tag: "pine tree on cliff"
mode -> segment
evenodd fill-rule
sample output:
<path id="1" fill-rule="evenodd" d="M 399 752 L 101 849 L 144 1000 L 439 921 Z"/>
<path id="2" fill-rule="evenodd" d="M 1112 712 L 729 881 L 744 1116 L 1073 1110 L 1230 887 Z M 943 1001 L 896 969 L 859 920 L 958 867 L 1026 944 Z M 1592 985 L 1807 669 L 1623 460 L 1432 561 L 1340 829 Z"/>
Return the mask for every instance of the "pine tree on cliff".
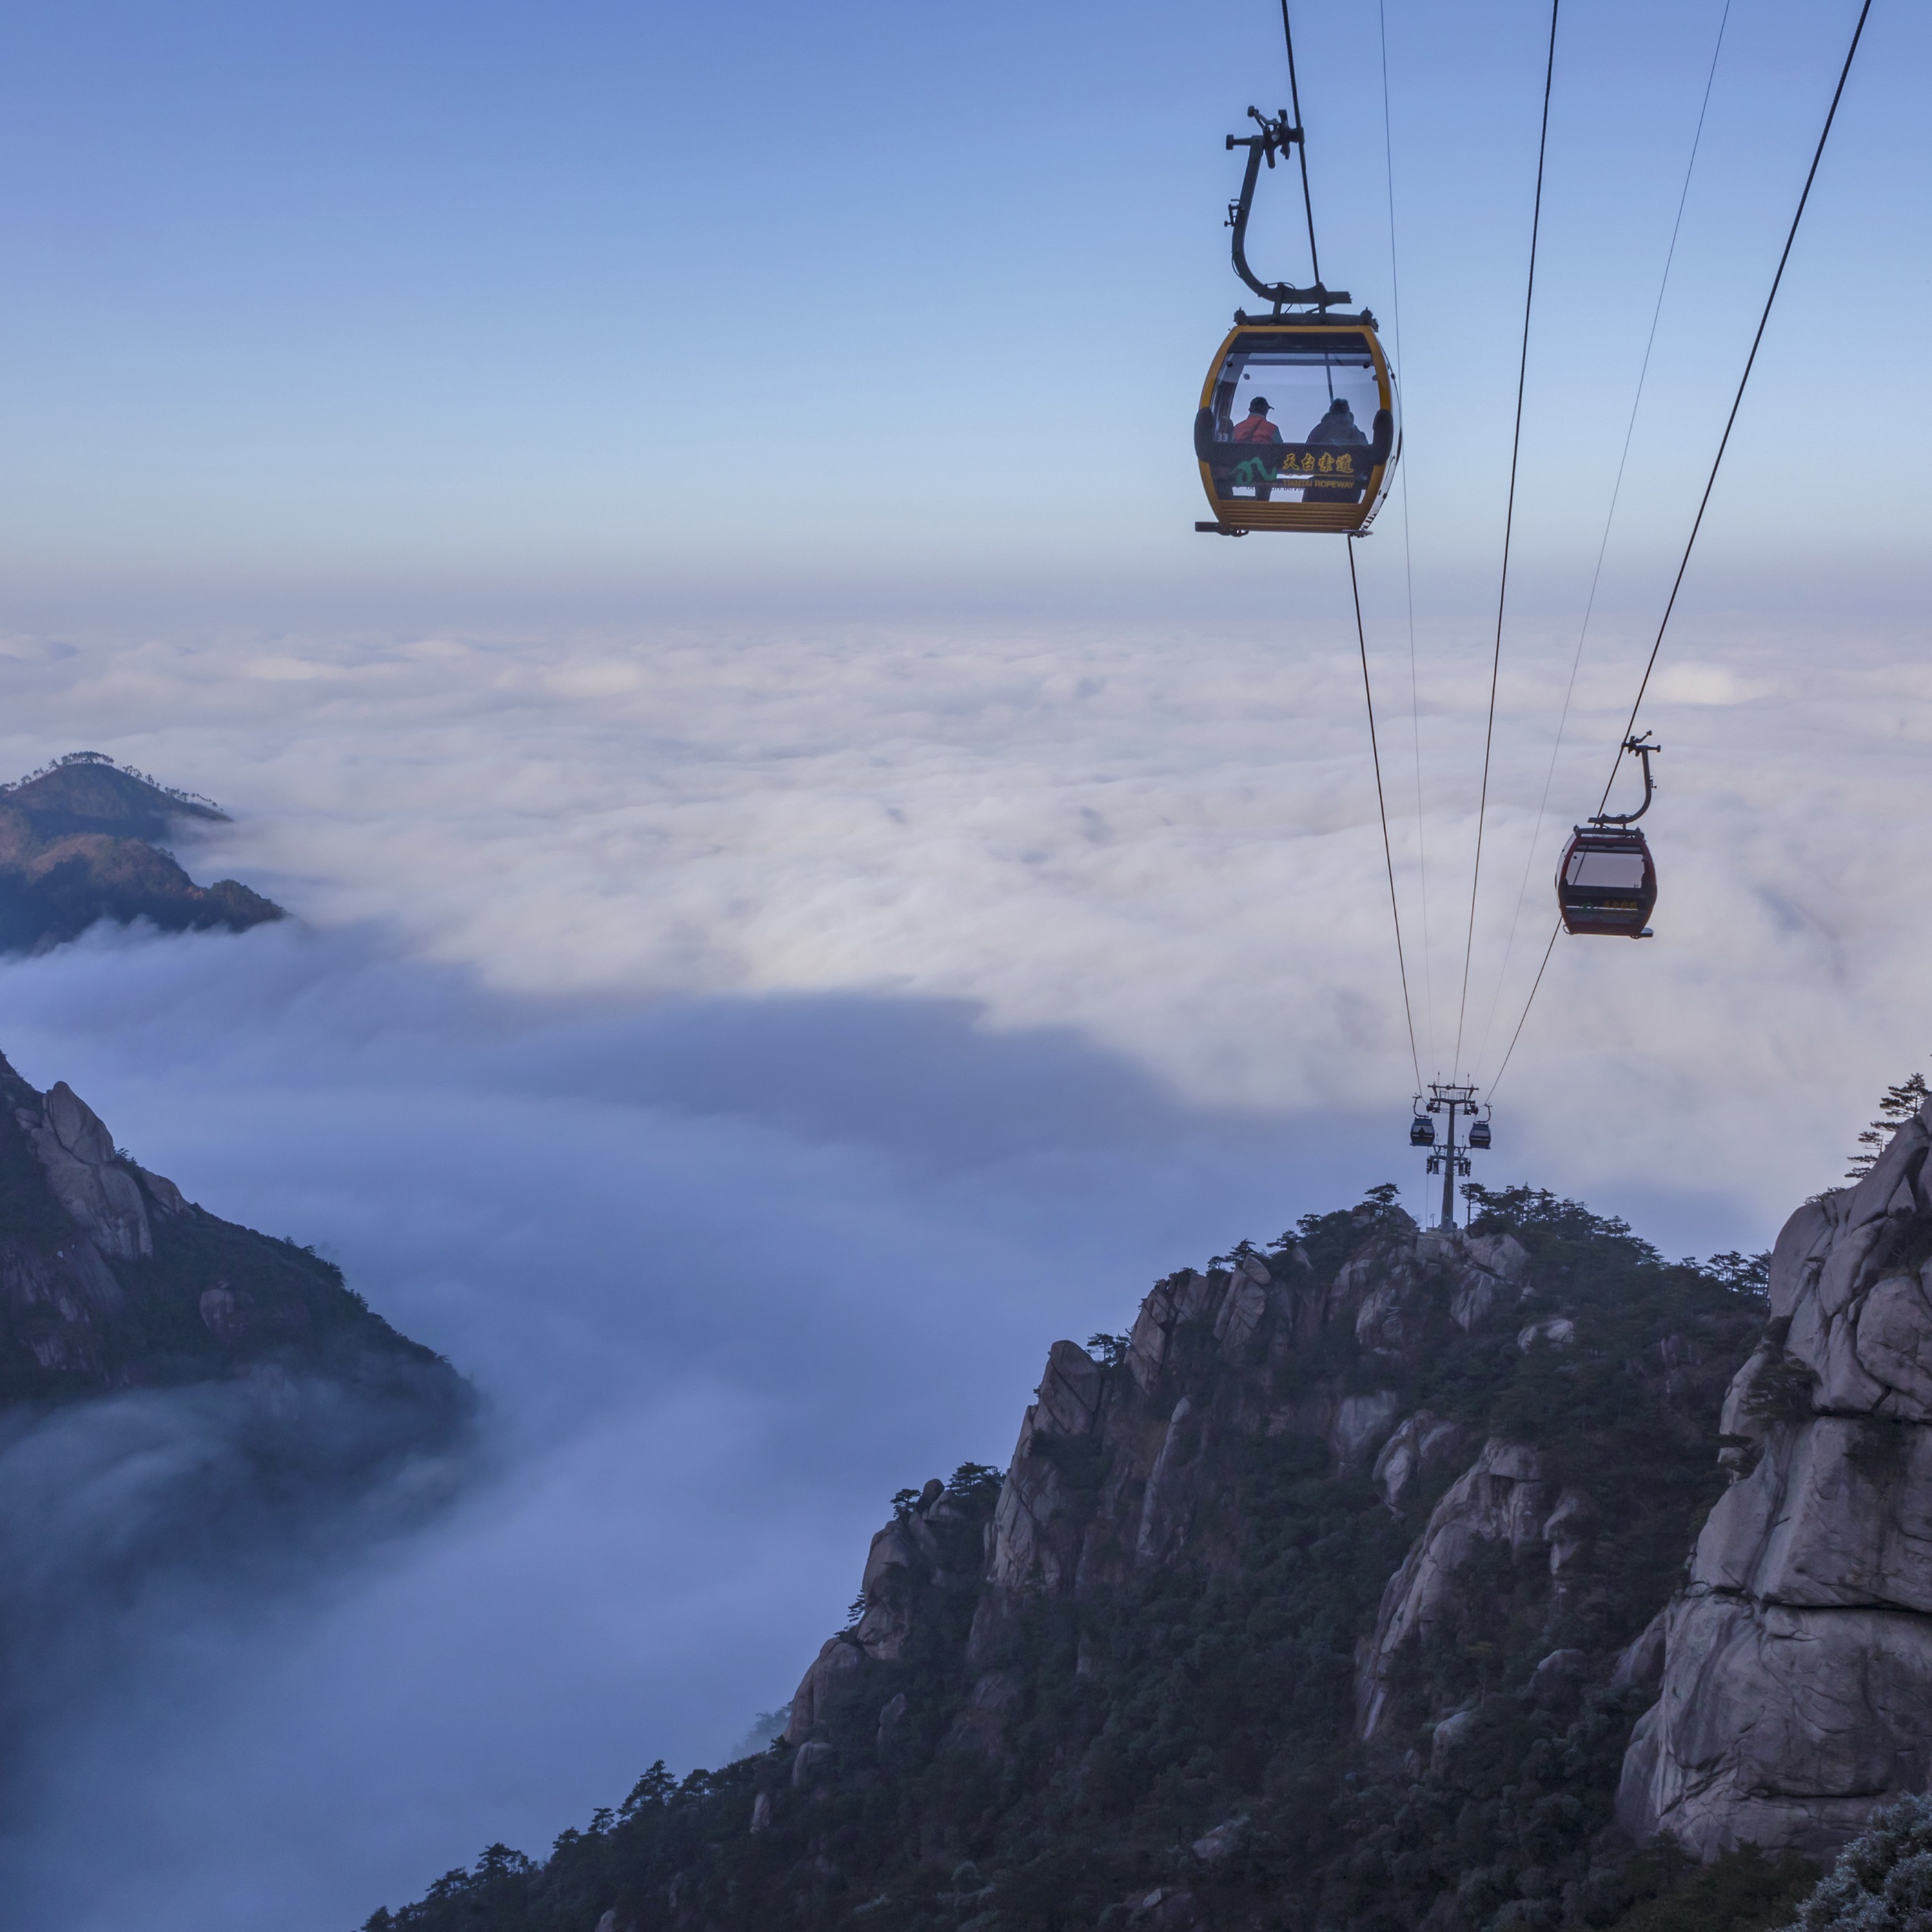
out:
<path id="1" fill-rule="evenodd" d="M 1916 1071 L 1902 1082 L 1888 1088 L 1881 1100 L 1879 1116 L 1857 1138 L 1861 1150 L 1852 1156 L 1845 1178 L 1856 1182 L 1870 1169 L 1900 1126 L 1915 1114 L 1929 1096 L 1925 1077 Z"/>
<path id="2" fill-rule="evenodd" d="M 1844 1848 L 1832 1870 L 1803 1903 L 1790 1932 L 1904 1932 L 1924 1924 L 1932 1906 L 1932 1797 L 1915 1794 L 1874 1814 L 1865 1832 Z"/>

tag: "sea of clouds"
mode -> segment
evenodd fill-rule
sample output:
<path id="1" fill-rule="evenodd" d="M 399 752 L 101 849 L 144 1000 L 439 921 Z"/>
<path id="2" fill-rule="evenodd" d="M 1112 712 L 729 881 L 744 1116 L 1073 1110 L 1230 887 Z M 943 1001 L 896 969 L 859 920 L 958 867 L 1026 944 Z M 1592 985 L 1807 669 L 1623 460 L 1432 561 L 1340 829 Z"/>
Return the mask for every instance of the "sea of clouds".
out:
<path id="1" fill-rule="evenodd" d="M 233 872 L 300 915 L 239 938 L 108 932 L 0 970 L 0 1047 L 36 1085 L 68 1078 L 138 1157 L 218 1214 L 323 1247 L 377 1309 L 473 1377 L 488 1404 L 484 1448 L 440 1515 L 375 1502 L 357 1536 L 298 1574 L 180 1575 L 81 1618 L 33 1728 L 0 1871 L 24 1932 L 340 1931 L 500 1838 L 536 1854 L 658 1758 L 715 1762 L 837 1627 L 891 1492 L 969 1460 L 1004 1462 L 1048 1342 L 1124 1326 L 1154 1276 L 1396 1178 L 1418 1215 L 1426 1198 L 1403 1132 L 1414 1082 L 1344 578 L 1267 620 L 642 620 L 557 631 L 21 635 L 0 644 L 23 729 L 0 735 L 14 769 L 83 745 L 221 799 L 235 822 L 181 849 L 197 878 Z M 1654 826 L 1664 885 L 1653 943 L 1560 941 L 1501 1093 L 1488 1180 L 1530 1180 L 1626 1215 L 1670 1253 L 1765 1246 L 1796 1201 L 1833 1181 L 1881 1086 L 1924 1060 L 1925 902 L 1912 884 L 1932 703 L 1917 633 L 1898 623 L 1850 635 L 1712 610 L 1666 664 L 1645 717 L 1666 746 Z M 1424 1077 L 1461 1064 L 1492 1077 L 1550 932 L 1549 874 L 1570 818 L 1595 802 L 1647 638 L 1612 626 L 1586 661 L 1547 814 L 1538 819 L 1574 634 L 1534 627 L 1506 662 L 1468 998 L 1460 996 L 1486 662 L 1480 624 L 1423 635 L 1414 689 L 1388 547 L 1368 586 L 1385 772 Z M 96 1534 L 99 1478 L 87 1512 L 45 1481 L 44 1544 Z M 149 1473 L 220 1435 L 220 1418 L 183 1414 Z M 152 1430 L 108 1404 L 104 1430 Z"/>

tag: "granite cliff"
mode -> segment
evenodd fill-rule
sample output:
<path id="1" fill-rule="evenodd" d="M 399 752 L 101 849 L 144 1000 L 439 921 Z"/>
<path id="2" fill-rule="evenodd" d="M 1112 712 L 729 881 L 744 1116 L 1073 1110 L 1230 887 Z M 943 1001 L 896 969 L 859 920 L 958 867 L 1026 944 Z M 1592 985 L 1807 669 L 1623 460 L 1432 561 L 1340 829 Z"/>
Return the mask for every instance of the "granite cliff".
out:
<path id="1" fill-rule="evenodd" d="M 64 1402 L 130 1388 L 170 1387 L 214 1378 L 320 1374 L 394 1389 L 440 1426 L 468 1408 L 466 1387 L 439 1356 L 399 1334 L 344 1286 L 340 1270 L 307 1249 L 226 1222 L 189 1202 L 172 1182 L 136 1163 L 66 1082 L 38 1093 L 0 1058 L 0 1404 Z"/>
<path id="2" fill-rule="evenodd" d="M 122 770 L 99 753 L 76 752 L 24 780 L 0 788 L 0 952 L 31 952 L 74 938 L 100 920 L 127 923 L 144 918 L 166 931 L 220 928 L 236 931 L 286 916 L 284 909 L 232 879 L 198 886 L 163 843 L 181 830 L 227 821 L 212 802 L 160 785 L 140 774 Z"/>
<path id="3" fill-rule="evenodd" d="M 1619 1811 L 1626 1830 L 1642 1837 L 1664 1831 L 1705 1858 L 1746 1841 L 1821 1854 L 1835 1850 L 1883 1803 L 1925 1788 L 1932 1772 L 1932 1105 L 1902 1124 L 1863 1180 L 1804 1204 L 1784 1227 L 1770 1262 L 1768 1327 L 1728 1390 L 1722 1419 L 1730 1486 L 1712 1510 L 1694 1550 L 1687 1586 L 1660 1621 L 1662 1695 L 1638 1725 L 1626 1764 Z"/>
<path id="4" fill-rule="evenodd" d="M 346 1286 L 339 1269 L 310 1250 L 220 1220 L 134 1159 L 65 1082 L 40 1093 L 0 1058 L 0 1816 L 17 1747 L 58 1726 L 76 1682 L 94 1683 L 118 1648 L 116 1619 L 139 1619 L 150 1595 L 178 1603 L 182 1590 L 242 1590 L 249 1604 L 340 1561 L 346 1544 L 412 1522 L 442 1499 L 461 1469 L 475 1403 L 469 1387 L 442 1359 L 394 1330 Z"/>
<path id="5" fill-rule="evenodd" d="M 1520 1188 L 1480 1196 L 1469 1229 L 1424 1232 L 1390 1203 L 1394 1190 L 1156 1282 L 1126 1334 L 1054 1343 L 1004 1474 L 974 1464 L 899 1494 L 866 1557 L 855 1616 L 812 1660 L 770 1750 L 680 1780 L 653 1766 L 621 1807 L 565 1835 L 542 1865 L 501 1845 L 370 1927 L 556 1932 L 705 1932 L 741 1926 L 1029 1932 L 1029 1928 L 1341 1928 L 1422 1932 L 1634 1924 L 1708 1886 L 1740 1928 L 1786 1906 L 1814 1867 L 1722 1849 L 1708 1874 L 1616 1821 L 1632 1731 L 1681 1658 L 1684 1554 L 1726 1490 L 1720 1412 L 1735 1370 L 1767 1331 L 1764 1257 L 1668 1264 L 1623 1225 Z M 1898 1155 L 1859 1198 L 1897 1188 Z"/>

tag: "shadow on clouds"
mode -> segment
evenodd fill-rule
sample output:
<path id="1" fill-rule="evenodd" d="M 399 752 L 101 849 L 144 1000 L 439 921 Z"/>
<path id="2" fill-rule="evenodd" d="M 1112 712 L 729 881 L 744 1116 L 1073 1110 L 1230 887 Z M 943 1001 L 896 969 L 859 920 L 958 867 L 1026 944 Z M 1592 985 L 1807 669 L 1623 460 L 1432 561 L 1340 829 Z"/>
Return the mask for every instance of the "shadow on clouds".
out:
<path id="1" fill-rule="evenodd" d="M 323 1536 L 256 1504 L 238 1459 L 247 1398 L 232 1389 L 129 1394 L 49 1420 L 0 1444 L 1 1539 L 39 1552 L 16 1569 L 14 1624 L 34 1650 L 35 1695 L 17 1707 L 26 1762 L 0 1856 L 22 1932 L 342 1928 L 500 1837 L 530 1850 L 622 1792 L 650 1760 L 714 1760 L 790 1688 L 843 1608 L 890 1493 L 968 1459 L 1003 1462 L 1048 1342 L 1123 1324 L 1154 1276 L 1353 1195 L 1389 1168 L 1369 1124 L 1194 1108 L 1069 1027 L 993 1030 L 967 1002 L 839 994 L 568 1006 L 482 991 L 461 972 L 400 960 L 373 937 L 266 928 L 242 939 L 107 934 L 3 969 L 10 1057 L 36 1084 L 68 1078 L 141 1160 L 222 1215 L 327 1247 L 376 1308 L 474 1376 L 488 1400 L 490 1447 L 459 1490 L 448 1469 L 413 1472 Z M 220 1552 L 186 1535 L 190 1496 L 220 1512 Z"/>

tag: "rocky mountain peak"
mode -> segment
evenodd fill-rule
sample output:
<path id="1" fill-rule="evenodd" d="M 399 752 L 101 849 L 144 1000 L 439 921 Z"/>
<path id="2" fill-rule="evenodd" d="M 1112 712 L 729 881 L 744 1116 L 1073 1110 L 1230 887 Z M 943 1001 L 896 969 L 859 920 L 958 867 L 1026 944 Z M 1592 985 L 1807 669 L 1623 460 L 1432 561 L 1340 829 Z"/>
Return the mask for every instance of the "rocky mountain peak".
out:
<path id="1" fill-rule="evenodd" d="M 1666 1832 L 1703 1856 L 1749 1841 L 1821 1854 L 1840 1845 L 1878 1808 L 1932 1778 L 1932 1103 L 1901 1126 L 1864 1179 L 1805 1204 L 1786 1223 L 1772 1256 L 1768 1322 L 1724 1400 L 1723 1461 L 1730 1480 L 1696 1540 L 1686 1586 L 1664 1620 L 1662 1694 L 1637 1726 L 1625 1768 L 1618 1815 L 1634 1834 Z"/>
<path id="2" fill-rule="evenodd" d="M 144 1168 L 124 1150 L 94 1112 L 63 1081 L 40 1094 L 0 1058 L 0 1401 L 62 1401 L 118 1389 L 224 1378 L 260 1364 L 313 1372 L 394 1375 L 443 1420 L 424 1423 L 434 1434 L 467 1408 L 464 1386 L 437 1356 L 396 1334 L 344 1286 L 338 1269 L 308 1250 L 234 1226 L 191 1204 L 172 1181 Z"/>

